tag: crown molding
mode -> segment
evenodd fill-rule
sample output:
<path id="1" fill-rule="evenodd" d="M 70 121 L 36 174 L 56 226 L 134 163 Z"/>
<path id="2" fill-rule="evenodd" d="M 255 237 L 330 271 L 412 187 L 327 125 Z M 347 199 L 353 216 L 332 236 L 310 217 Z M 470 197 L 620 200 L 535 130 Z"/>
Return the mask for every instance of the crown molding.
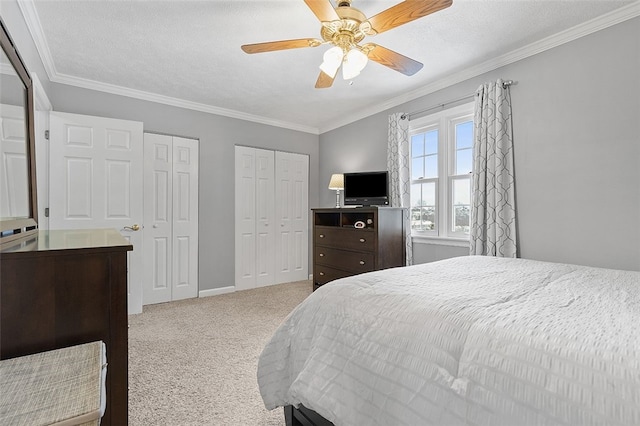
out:
<path id="1" fill-rule="evenodd" d="M 523 47 L 462 70 L 415 90 L 403 94 L 368 108 L 358 110 L 358 113 L 354 114 L 320 127 L 320 134 L 330 131 L 403 104 L 491 71 L 564 44 L 633 18 L 640 16 L 640 0 L 561 32 L 547 37 Z"/>
<path id="2" fill-rule="evenodd" d="M 57 75 L 55 64 L 46 40 L 36 8 L 32 0 L 17 0 L 18 5 L 24 18 L 39 55 L 49 79 L 50 80 Z"/>
<path id="3" fill-rule="evenodd" d="M 633 18 L 640 16 L 640 0 L 566 30 L 474 66 L 459 71 L 420 88 L 403 94 L 365 109 L 359 109 L 357 113 L 317 128 L 300 124 L 276 120 L 266 117 L 170 97 L 124 87 L 66 75 L 57 73 L 33 0 L 17 0 L 48 76 L 52 82 L 70 85 L 84 88 L 212 114 L 218 115 L 314 134 L 321 134 L 395 107 L 445 88 L 553 48 L 609 27 Z"/>
<path id="4" fill-rule="evenodd" d="M 278 127 L 314 134 L 319 134 L 319 130 L 313 127 L 282 121 L 260 116 L 200 103 L 194 102 L 130 88 L 62 74 L 58 74 L 50 81 L 58 83 L 103 92 L 161 104 L 217 115 Z"/>
<path id="5" fill-rule="evenodd" d="M 34 96 L 36 111 L 52 111 L 53 107 L 47 95 L 37 74 L 34 71 L 31 75 L 34 87 Z"/>
<path id="6" fill-rule="evenodd" d="M 32 0 L 17 0 L 19 6 L 43 64 L 48 77 L 51 82 L 69 85 L 133 98 L 207 113 L 278 127 L 319 135 L 319 128 L 269 118 L 214 106 L 142 91 L 62 74 L 57 72 L 36 8 Z"/>

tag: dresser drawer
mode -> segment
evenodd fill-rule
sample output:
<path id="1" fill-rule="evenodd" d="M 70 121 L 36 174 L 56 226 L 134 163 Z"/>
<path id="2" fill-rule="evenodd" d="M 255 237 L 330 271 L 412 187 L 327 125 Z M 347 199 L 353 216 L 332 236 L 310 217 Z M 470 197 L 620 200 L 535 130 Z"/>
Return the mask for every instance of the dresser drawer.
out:
<path id="1" fill-rule="evenodd" d="M 314 234 L 314 243 L 318 245 L 328 246 L 340 248 L 369 251 L 374 251 L 375 247 L 375 234 L 373 230 L 367 229 L 345 228 L 326 228 L 316 227 Z"/>
<path id="2" fill-rule="evenodd" d="M 313 276 L 313 280 L 315 284 L 321 285 L 334 280 L 345 277 L 353 275 L 353 272 L 346 271 L 332 268 L 321 264 L 316 264 L 314 269 Z"/>
<path id="3" fill-rule="evenodd" d="M 374 257 L 373 253 L 363 252 L 357 252 L 319 246 L 314 246 L 314 262 L 317 264 L 331 265 L 333 267 L 359 273 L 373 271 L 374 269 Z"/>

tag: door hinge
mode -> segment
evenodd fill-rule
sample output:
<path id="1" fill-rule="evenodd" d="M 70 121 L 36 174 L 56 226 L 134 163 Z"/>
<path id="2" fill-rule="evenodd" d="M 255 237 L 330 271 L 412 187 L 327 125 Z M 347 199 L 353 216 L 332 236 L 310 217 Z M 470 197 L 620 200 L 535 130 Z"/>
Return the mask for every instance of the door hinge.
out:
<path id="1" fill-rule="evenodd" d="M 44 211 L 44 215 L 45 217 L 49 217 L 49 208 L 45 208 Z"/>
<path id="2" fill-rule="evenodd" d="M 44 136 L 46 140 L 49 140 L 49 130 L 45 130 L 44 132 Z"/>

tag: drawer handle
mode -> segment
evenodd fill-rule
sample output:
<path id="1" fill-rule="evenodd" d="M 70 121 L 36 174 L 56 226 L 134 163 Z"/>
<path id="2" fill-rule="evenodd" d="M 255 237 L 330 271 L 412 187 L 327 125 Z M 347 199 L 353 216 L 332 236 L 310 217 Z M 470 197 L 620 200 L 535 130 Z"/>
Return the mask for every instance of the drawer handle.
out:
<path id="1" fill-rule="evenodd" d="M 323 272 L 319 272 L 320 277 L 321 276 L 324 276 L 326 274 Z"/>
<path id="2" fill-rule="evenodd" d="M 319 257 L 324 257 L 324 253 L 319 253 Z"/>
<path id="3" fill-rule="evenodd" d="M 359 263 L 361 265 L 365 265 L 366 262 L 362 260 L 360 260 Z"/>
<path id="4" fill-rule="evenodd" d="M 363 238 L 361 238 L 358 240 L 362 243 L 366 242 L 367 241 Z"/>
<path id="5" fill-rule="evenodd" d="M 319 234 L 319 238 L 323 238 L 326 236 L 323 234 Z"/>

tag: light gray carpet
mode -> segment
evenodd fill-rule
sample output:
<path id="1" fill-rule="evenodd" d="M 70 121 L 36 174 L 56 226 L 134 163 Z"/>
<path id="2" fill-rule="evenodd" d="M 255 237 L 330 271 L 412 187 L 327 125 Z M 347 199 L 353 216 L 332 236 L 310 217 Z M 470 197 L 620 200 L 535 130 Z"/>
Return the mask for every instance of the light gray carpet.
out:
<path id="1" fill-rule="evenodd" d="M 146 425 L 284 425 L 283 410 L 279 409 L 270 412 L 265 409 L 257 387 L 256 371 L 259 354 L 273 332 L 291 310 L 311 293 L 312 285 L 310 281 L 302 281 L 210 297 L 146 306 L 141 314 L 129 316 L 129 424 L 133 426 Z"/>

